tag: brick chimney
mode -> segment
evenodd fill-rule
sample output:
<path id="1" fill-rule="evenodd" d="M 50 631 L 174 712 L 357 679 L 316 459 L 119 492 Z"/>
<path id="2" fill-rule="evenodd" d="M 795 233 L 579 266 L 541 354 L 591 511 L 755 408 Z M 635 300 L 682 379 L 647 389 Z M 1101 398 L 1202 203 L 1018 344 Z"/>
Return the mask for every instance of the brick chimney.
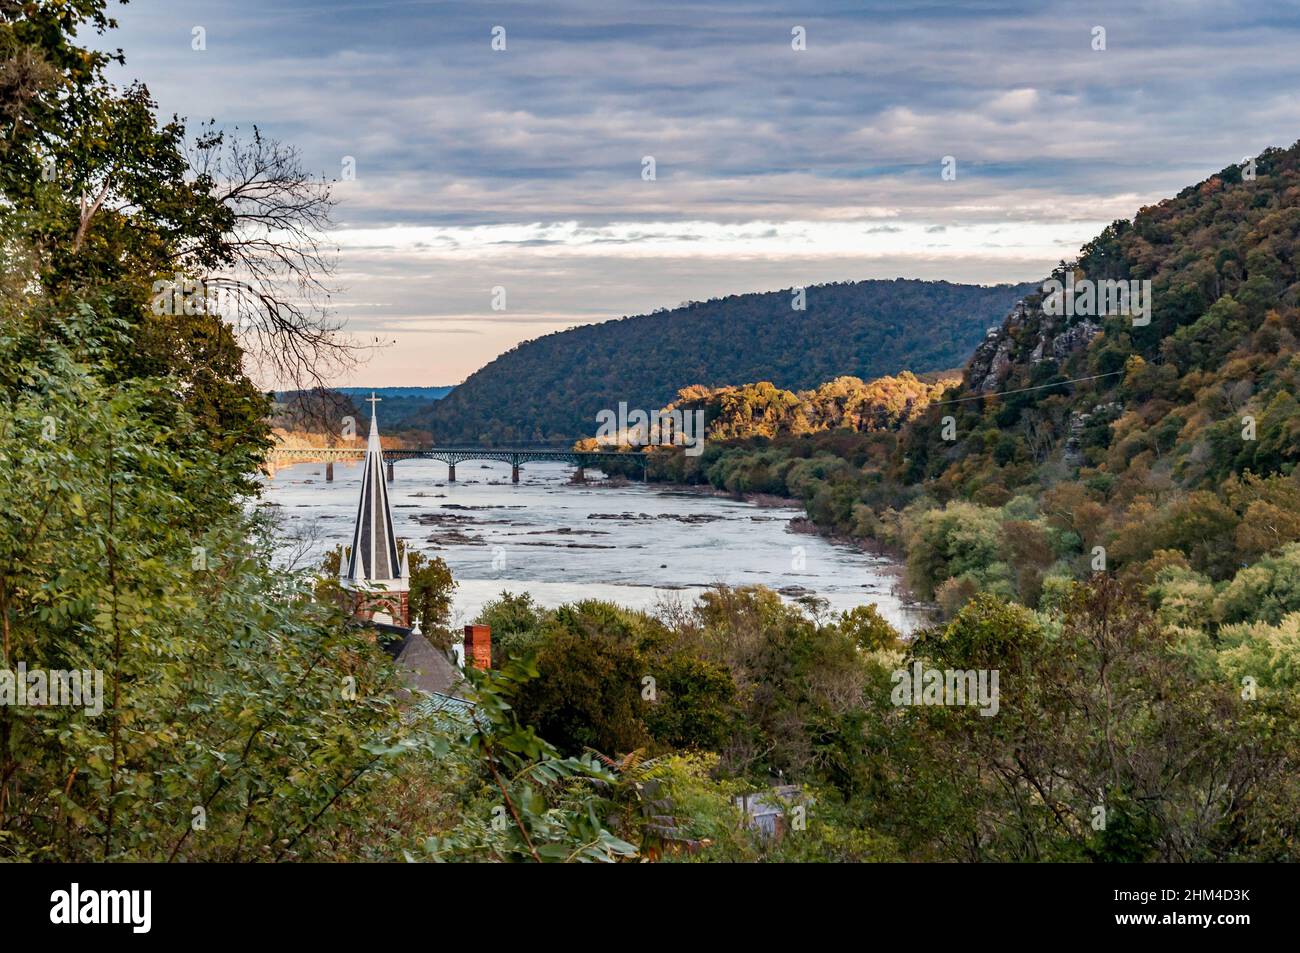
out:
<path id="1" fill-rule="evenodd" d="M 486 625 L 465 625 L 464 630 L 464 651 L 466 667 L 471 667 L 481 670 L 491 669 L 491 646 L 490 627 Z"/>

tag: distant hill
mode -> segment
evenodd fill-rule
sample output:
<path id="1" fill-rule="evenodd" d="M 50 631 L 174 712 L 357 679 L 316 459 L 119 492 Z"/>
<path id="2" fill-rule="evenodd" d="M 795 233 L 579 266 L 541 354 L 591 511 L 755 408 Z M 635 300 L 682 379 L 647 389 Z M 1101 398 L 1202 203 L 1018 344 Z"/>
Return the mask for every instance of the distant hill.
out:
<path id="1" fill-rule="evenodd" d="M 443 398 L 453 390 L 453 386 L 440 386 L 422 387 L 338 387 L 333 389 L 350 396 L 369 397 L 372 391 L 382 398 L 407 398 L 431 400 L 437 400 Z"/>
<path id="2" fill-rule="evenodd" d="M 380 398 L 379 413 L 382 430 L 386 434 L 419 430 L 430 404 L 445 397 L 453 388 L 449 386 L 424 387 L 340 387 L 317 391 L 287 391 L 276 394 L 276 407 L 272 417 L 273 425 L 289 432 L 332 432 L 341 418 L 351 416 L 368 427 L 370 405 L 365 401 L 373 393 Z M 411 439 L 421 443 L 424 435 L 408 434 Z"/>
<path id="3" fill-rule="evenodd" d="M 449 386 L 433 386 L 429 387 L 345 387 L 336 389 L 354 401 L 368 422 L 370 405 L 364 401 L 373 391 L 382 401 L 378 407 L 379 418 L 382 430 L 386 433 L 421 431 L 427 429 L 424 423 L 431 404 L 444 398 L 454 389 Z M 417 442 L 425 442 L 422 435 L 408 433 L 409 437 Z"/>
<path id="4" fill-rule="evenodd" d="M 761 380 L 789 390 L 808 389 L 843 375 L 871 379 L 907 370 L 922 373 L 959 366 L 985 335 L 1033 285 L 980 286 L 902 279 L 838 283 L 808 287 L 804 311 L 792 309 L 792 290 L 738 295 L 566 330 L 520 344 L 475 373 L 443 399 L 413 414 L 407 425 L 432 432 L 438 442 L 564 442 L 592 435 L 597 412 L 626 400 L 631 408 L 657 410 L 673 400 L 680 388 L 695 384 L 713 387 Z"/>

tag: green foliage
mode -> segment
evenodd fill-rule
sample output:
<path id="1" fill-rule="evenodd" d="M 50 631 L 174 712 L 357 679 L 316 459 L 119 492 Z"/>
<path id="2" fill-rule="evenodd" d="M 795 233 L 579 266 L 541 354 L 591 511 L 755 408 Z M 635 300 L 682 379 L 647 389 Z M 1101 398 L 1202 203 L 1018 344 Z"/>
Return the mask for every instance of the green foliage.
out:
<path id="1" fill-rule="evenodd" d="M 26 4 L 19 18 L 0 21 L 0 53 L 7 78 L 0 110 L 6 131 L 0 138 L 0 251 L 27 288 L 35 288 L 56 311 L 26 310 L 24 319 L 38 324 L 54 313 L 66 314 L 89 302 L 103 320 L 116 319 L 124 332 L 99 342 L 111 352 L 102 369 L 108 380 L 170 376 L 190 419 L 210 448 L 241 464 L 231 477 L 244 492 L 256 488 L 251 476 L 267 444 L 266 399 L 243 373 L 241 350 L 229 325 L 211 314 L 155 314 L 150 306 L 153 282 L 206 271 L 233 262 L 235 211 L 219 197 L 213 179 L 191 169 L 183 125 L 177 120 L 159 124 L 156 107 L 142 83 L 119 89 L 104 78 L 108 62 L 122 59 L 80 47 L 76 31 L 113 27 L 102 0 L 78 0 L 64 4 Z M 200 155 L 214 146 L 202 138 L 192 147 Z M 58 334 L 56 327 L 39 327 L 40 333 Z"/>
<path id="2" fill-rule="evenodd" d="M 908 572 L 909 583 L 925 598 L 932 596 L 938 584 L 950 578 L 970 574 L 977 578 L 997 562 L 1001 544 L 1000 523 L 996 510 L 975 504 L 956 502 L 941 510 L 929 510 L 917 516 L 909 543 Z"/>
<path id="3" fill-rule="evenodd" d="M 529 658 L 512 660 L 500 669 L 469 673 L 474 683 L 474 713 L 451 738 L 473 758 L 478 775 L 496 801 L 487 817 L 467 818 L 458 826 L 426 840 L 424 853 L 432 860 L 488 860 L 550 862 L 608 862 L 637 856 L 637 848 L 608 831 L 600 820 L 609 807 L 608 795 L 617 778 L 615 771 L 590 754 L 566 758 L 519 720 L 513 702 L 521 688 L 539 673 Z M 451 754 L 452 744 L 434 744 L 438 755 Z"/>
<path id="4" fill-rule="evenodd" d="M 663 657 L 653 664 L 654 698 L 642 716 L 649 734 L 658 745 L 674 749 L 700 748 L 714 752 L 724 746 L 729 737 L 736 714 L 736 688 L 728 669 L 716 663 L 680 652 Z"/>
<path id="5" fill-rule="evenodd" d="M 542 676 L 522 687 L 517 703 L 521 715 L 564 751 L 580 751 L 588 747 L 611 753 L 625 753 L 646 745 L 650 740 L 642 715 L 641 679 L 648 674 L 636 639 L 625 624 L 627 614 L 609 604 L 586 602 L 559 610 L 548 625 L 537 651 L 537 664 Z"/>
<path id="6" fill-rule="evenodd" d="M 1300 684 L 1300 612 L 1292 612 L 1274 624 L 1255 622 L 1226 626 L 1217 633 L 1223 647 L 1217 659 L 1233 684 L 1245 686 L 1248 679 L 1266 693 L 1270 690 L 1294 695 Z"/>
<path id="7" fill-rule="evenodd" d="M 942 628 L 922 634 L 914 644 L 918 652 L 937 663 L 951 667 L 991 669 L 1005 667 L 1018 667 L 1025 654 L 1033 651 L 1044 636 L 1042 627 L 1032 612 L 1019 605 L 982 593 L 964 607 L 955 619 Z"/>
<path id="8" fill-rule="evenodd" d="M 427 555 L 413 550 L 407 550 L 409 576 L 409 596 L 412 621 L 418 625 L 425 636 L 432 644 L 443 649 L 450 648 L 453 640 L 448 625 L 451 615 L 451 601 L 456 584 L 446 564 L 440 557 Z"/>
<path id="9" fill-rule="evenodd" d="M 534 650 L 547 612 L 537 605 L 529 593 L 514 594 L 503 591 L 498 598 L 487 602 L 473 622 L 487 626 L 491 627 L 493 666 L 500 667 L 509 656 L 521 656 Z"/>
<path id="10" fill-rule="evenodd" d="M 506 637 L 493 643 L 535 652 L 540 676 L 521 687 L 516 702 L 520 715 L 564 751 L 575 752 L 589 748 L 619 755 L 649 746 L 657 750 L 697 747 L 716 749 L 726 737 L 734 713 L 735 686 L 727 669 L 710 660 L 696 657 L 657 619 L 598 601 L 586 601 L 545 613 L 538 612 L 529 600 L 505 596 L 485 608 L 479 620 L 499 620 Z"/>
<path id="11" fill-rule="evenodd" d="M 228 497 L 232 462 L 208 449 L 173 396 L 173 381 L 147 379 L 104 385 L 101 337 L 120 332 L 88 312 L 58 325 L 59 335 L 89 342 L 79 354 L 50 337 L 37 343 L 10 323 L 0 335 L 0 378 L 6 382 L 0 439 L 0 502 L 8 515 L 0 539 L 0 605 L 5 669 L 98 670 L 103 678 L 102 714 L 79 707 L 0 707 L 0 854 L 12 858 L 56 860 L 283 859 L 312 856 L 328 848 L 332 829 L 359 821 L 357 795 L 368 787 L 377 760 L 367 748 L 395 730 L 392 672 L 370 640 L 311 598 L 308 579 L 271 570 L 267 528 Z"/>
<path id="12" fill-rule="evenodd" d="M 1241 569 L 1227 585 L 1214 601 L 1214 616 L 1219 622 L 1230 623 L 1257 621 L 1278 625 L 1286 615 L 1300 611 L 1300 544 L 1293 543 L 1283 548 L 1275 555 L 1265 557 L 1254 565 Z"/>
<path id="13" fill-rule="evenodd" d="M 853 639 L 858 648 L 864 652 L 876 652 L 886 650 L 896 650 L 902 646 L 902 640 L 900 634 L 880 613 L 875 603 L 856 607 L 841 614 L 838 625 L 841 631 Z"/>
<path id="14" fill-rule="evenodd" d="M 1213 493 L 1206 491 L 1196 491 L 1183 498 L 1176 499 L 1141 521 L 1135 520 L 1124 527 L 1117 535 L 1110 551 L 1118 562 L 1149 559 L 1157 550 L 1176 550 L 1186 555 L 1193 567 L 1215 578 L 1222 578 L 1231 573 L 1237 564 L 1233 540 L 1240 520 L 1236 513 Z"/>
<path id="15" fill-rule="evenodd" d="M 1215 593 L 1214 587 L 1209 579 L 1183 565 L 1170 565 L 1158 571 L 1154 583 L 1147 591 L 1155 605 L 1159 620 L 1168 627 L 1195 630 L 1207 630 L 1213 622 Z"/>
<path id="16" fill-rule="evenodd" d="M 1220 673 L 1242 668 L 1204 642 L 1189 655 L 1186 645 L 1170 638 L 1137 597 L 1114 580 L 1100 577 L 1070 594 L 1057 621 L 1046 625 L 1022 608 L 985 597 L 973 601 L 950 625 L 914 642 L 913 658 L 938 669 L 1000 669 L 1000 707 L 996 716 L 986 718 L 970 707 L 918 706 L 879 710 L 875 724 L 883 759 L 879 779 L 868 800 L 867 822 L 896 840 L 909 856 L 954 860 L 1064 860 L 1133 861 L 1295 857 L 1293 816 L 1300 791 L 1287 775 L 1300 738 L 1290 714 L 1297 706 L 1295 698 L 1267 692 L 1249 701 L 1238 692 L 1240 683 Z"/>

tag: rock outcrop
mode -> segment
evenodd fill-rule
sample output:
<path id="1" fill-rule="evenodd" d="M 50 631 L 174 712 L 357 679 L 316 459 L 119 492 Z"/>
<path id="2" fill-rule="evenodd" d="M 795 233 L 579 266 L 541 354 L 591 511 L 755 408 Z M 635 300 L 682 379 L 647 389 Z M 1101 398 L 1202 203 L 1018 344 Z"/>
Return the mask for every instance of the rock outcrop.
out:
<path id="1" fill-rule="evenodd" d="M 1056 317 L 1044 314 L 1037 297 L 1019 300 L 999 327 L 990 328 L 967 365 L 965 386 L 972 393 L 991 394 L 1001 390 L 1012 366 L 1023 361 L 1036 365 L 1047 359 L 1062 363 L 1071 355 L 1087 347 L 1102 330 L 1101 325 L 1087 317 Z"/>

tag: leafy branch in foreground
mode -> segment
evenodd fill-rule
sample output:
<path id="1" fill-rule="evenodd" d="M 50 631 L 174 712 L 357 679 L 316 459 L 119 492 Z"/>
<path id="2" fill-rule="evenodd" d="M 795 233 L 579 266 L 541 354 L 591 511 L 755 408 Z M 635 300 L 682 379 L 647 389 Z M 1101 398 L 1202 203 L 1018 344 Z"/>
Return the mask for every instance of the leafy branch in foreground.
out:
<path id="1" fill-rule="evenodd" d="M 602 818 L 611 808 L 607 794 L 618 779 L 614 770 L 590 754 L 567 758 L 519 721 L 509 701 L 521 685 L 539 674 L 533 659 L 526 657 L 507 662 L 501 669 L 471 673 L 475 706 L 454 739 L 445 740 L 439 751 L 445 754 L 454 742 L 463 745 L 476 766 L 480 781 L 497 800 L 487 821 L 468 819 L 455 829 L 429 838 L 423 848 L 433 860 L 482 859 L 543 862 L 608 862 L 637 857 L 637 848 L 609 832 Z"/>
<path id="2" fill-rule="evenodd" d="M 350 626 L 329 606 L 314 603 L 301 577 L 272 568 L 264 526 L 228 494 L 235 461 L 207 450 L 165 378 L 103 384 L 103 355 L 117 346 L 101 339 L 123 330 L 88 310 L 69 318 L 48 316 L 58 336 L 41 338 L 15 321 L 0 330 L 0 504 L 8 516 L 0 532 L 0 670 L 100 673 L 102 692 L 82 705 L 0 704 L 0 858 L 52 860 L 248 860 L 317 857 L 348 827 L 366 824 L 366 787 L 389 769 L 368 748 L 399 733 L 392 667 L 366 634 Z M 59 337 L 87 342 L 75 350 L 58 342 Z"/>

